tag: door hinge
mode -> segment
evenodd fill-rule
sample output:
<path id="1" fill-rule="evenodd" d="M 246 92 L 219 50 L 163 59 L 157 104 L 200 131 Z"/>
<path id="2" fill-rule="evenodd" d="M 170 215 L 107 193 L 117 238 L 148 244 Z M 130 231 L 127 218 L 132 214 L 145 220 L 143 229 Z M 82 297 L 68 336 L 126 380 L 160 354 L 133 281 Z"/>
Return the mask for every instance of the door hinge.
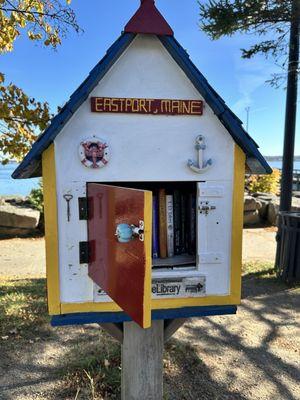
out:
<path id="1" fill-rule="evenodd" d="M 89 262 L 89 243 L 87 242 L 79 242 L 79 256 L 80 264 L 88 264 Z"/>
<path id="2" fill-rule="evenodd" d="M 87 197 L 79 197 L 78 200 L 79 216 L 79 220 L 88 220 L 88 204 Z"/>

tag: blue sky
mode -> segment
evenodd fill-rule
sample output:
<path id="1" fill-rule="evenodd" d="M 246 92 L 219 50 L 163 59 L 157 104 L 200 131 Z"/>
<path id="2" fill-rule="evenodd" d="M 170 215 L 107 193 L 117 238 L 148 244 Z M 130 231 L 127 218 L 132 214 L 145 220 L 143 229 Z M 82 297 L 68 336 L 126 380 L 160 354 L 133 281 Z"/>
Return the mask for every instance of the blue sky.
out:
<path id="1" fill-rule="evenodd" d="M 250 60 L 242 60 L 240 56 L 240 48 L 247 46 L 254 39 L 248 36 L 236 36 L 212 42 L 198 27 L 198 8 L 196 0 L 157 0 L 156 4 L 175 31 L 175 36 L 189 53 L 191 58 L 212 85 L 242 121 L 246 122 L 246 107 L 250 106 L 250 117 L 249 132 L 258 143 L 264 155 L 282 154 L 285 106 L 285 90 L 271 88 L 265 81 L 276 69 L 271 60 L 267 61 L 261 57 Z M 85 78 L 94 65 L 102 58 L 106 50 L 118 36 L 126 23 L 136 10 L 140 2 L 139 0 L 72 0 L 72 6 L 77 15 L 77 19 L 84 32 L 80 34 L 70 32 L 57 51 L 45 48 L 22 37 L 16 41 L 14 52 L 1 57 L 0 70 L 5 73 L 8 81 L 12 81 L 24 89 L 29 95 L 41 100 L 47 100 L 53 110 L 62 105 Z M 296 154 L 300 154 L 300 139 L 298 134 L 296 140 Z"/>

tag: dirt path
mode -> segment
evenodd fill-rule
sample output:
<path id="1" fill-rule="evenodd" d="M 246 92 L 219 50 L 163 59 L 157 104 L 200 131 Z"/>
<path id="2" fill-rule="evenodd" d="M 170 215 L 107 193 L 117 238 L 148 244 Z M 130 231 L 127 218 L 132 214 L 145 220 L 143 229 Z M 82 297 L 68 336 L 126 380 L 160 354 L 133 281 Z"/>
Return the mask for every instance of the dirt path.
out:
<path id="1" fill-rule="evenodd" d="M 236 316 L 213 317 L 189 320 L 176 334 L 166 346 L 164 365 L 166 400 L 300 400 L 300 289 L 288 289 L 271 277 L 254 275 L 243 277 L 243 302 Z M 68 386 L 68 381 L 61 377 L 71 362 L 79 369 L 86 368 L 94 357 L 99 357 L 99 349 L 105 338 L 97 325 L 90 325 L 83 327 L 53 328 L 47 323 L 33 328 L 30 338 L 12 333 L 8 338 L 0 338 L 0 400 L 75 400 L 76 390 Z M 9 275 L 40 276 L 44 274 L 44 240 L 22 240 L 0 241 L 0 252 L 1 256 L 0 275 Z M 275 246 L 268 250 L 265 245 L 276 234 L 270 231 L 266 234 L 256 229 L 244 232 L 247 259 L 273 260 Z M 93 399 L 91 393 L 81 390 L 76 400 L 86 400 Z M 24 259 L 24 249 L 28 253 Z M 80 389 L 81 381 L 77 381 Z"/>
<path id="2" fill-rule="evenodd" d="M 0 240 L 0 276 L 37 277 L 45 276 L 45 246 L 43 238 L 31 239 L 16 239 Z M 273 261 L 275 257 L 276 246 L 275 237 L 276 234 L 275 229 L 271 228 L 268 229 L 258 228 L 256 229 L 244 229 L 243 236 L 243 257 L 244 261 Z"/>
<path id="3" fill-rule="evenodd" d="M 276 246 L 276 236 L 277 228 L 254 228 L 252 229 L 244 229 L 243 234 L 243 257 L 244 261 L 268 261 L 275 262 Z"/>
<path id="4" fill-rule="evenodd" d="M 45 260 L 45 244 L 43 238 L 17 239 L 0 240 L 0 276 L 15 277 L 13 276 L 24 277 L 42 277 L 46 275 Z"/>

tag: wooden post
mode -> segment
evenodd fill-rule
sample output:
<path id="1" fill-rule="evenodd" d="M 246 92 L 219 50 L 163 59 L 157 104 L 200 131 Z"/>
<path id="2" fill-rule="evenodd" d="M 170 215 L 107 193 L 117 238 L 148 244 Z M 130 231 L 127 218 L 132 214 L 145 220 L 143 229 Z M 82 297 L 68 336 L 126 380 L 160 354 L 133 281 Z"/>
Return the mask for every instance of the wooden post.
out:
<path id="1" fill-rule="evenodd" d="M 124 333 L 122 351 L 122 400 L 162 400 L 163 394 L 163 357 L 164 335 L 164 320 L 152 321 L 152 325 L 150 329 L 141 329 L 135 322 L 128 322 L 124 323 Z"/>

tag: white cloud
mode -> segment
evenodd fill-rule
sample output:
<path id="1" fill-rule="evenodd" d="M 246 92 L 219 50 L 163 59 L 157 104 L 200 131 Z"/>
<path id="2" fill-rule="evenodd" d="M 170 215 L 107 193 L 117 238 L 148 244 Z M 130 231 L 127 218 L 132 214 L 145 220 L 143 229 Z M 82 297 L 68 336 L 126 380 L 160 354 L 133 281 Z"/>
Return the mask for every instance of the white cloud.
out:
<path id="1" fill-rule="evenodd" d="M 259 59 L 254 59 L 244 60 L 237 56 L 235 59 L 235 67 L 238 85 L 238 89 L 240 94 L 240 99 L 236 103 L 232 105 L 232 109 L 239 114 L 245 111 L 245 108 L 253 104 L 253 97 L 256 90 L 262 86 L 266 85 L 266 81 L 271 77 L 272 73 L 274 73 L 276 68 L 273 64 L 269 63 L 265 60 Z"/>

